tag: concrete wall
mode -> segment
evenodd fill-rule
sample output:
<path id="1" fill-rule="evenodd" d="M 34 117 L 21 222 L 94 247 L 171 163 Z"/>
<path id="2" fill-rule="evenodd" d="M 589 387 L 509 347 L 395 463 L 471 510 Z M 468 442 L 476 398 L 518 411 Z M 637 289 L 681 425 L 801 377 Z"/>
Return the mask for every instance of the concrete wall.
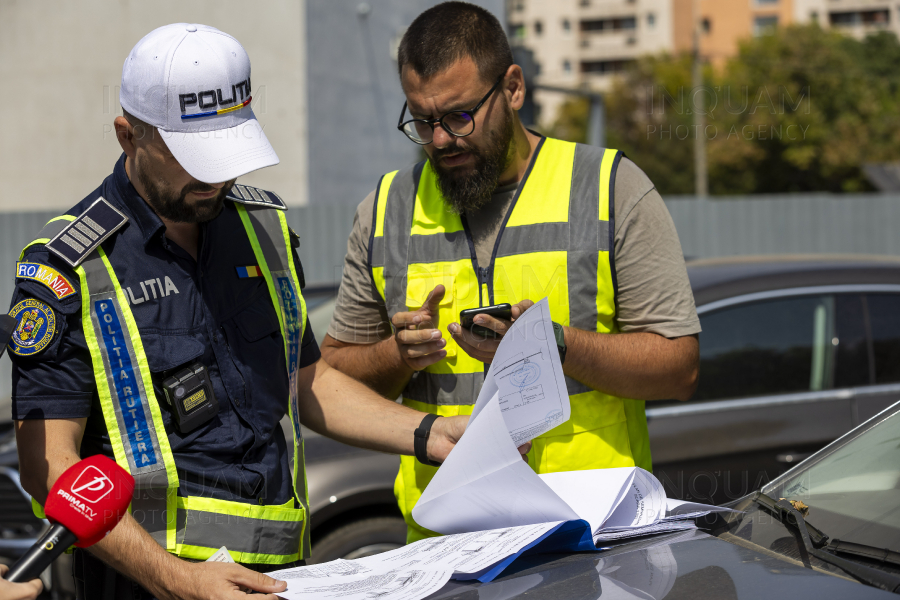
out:
<path id="1" fill-rule="evenodd" d="M 247 176 L 241 181 L 277 191 L 289 204 L 307 203 L 307 155 L 305 11 L 305 0 L 269 0 L 251 3 L 238 0 L 156 0 L 152 2 L 93 0 L 38 2 L 0 0 L 0 76 L 7 101 L 0 138 L 0 179 L 3 183 L 0 212 L 68 208 L 96 187 L 110 171 L 121 150 L 112 131 L 113 118 L 121 113 L 118 97 L 123 62 L 134 44 L 155 27 L 176 22 L 197 22 L 214 26 L 236 37 L 246 49 L 252 62 L 254 109 L 282 163 Z"/>

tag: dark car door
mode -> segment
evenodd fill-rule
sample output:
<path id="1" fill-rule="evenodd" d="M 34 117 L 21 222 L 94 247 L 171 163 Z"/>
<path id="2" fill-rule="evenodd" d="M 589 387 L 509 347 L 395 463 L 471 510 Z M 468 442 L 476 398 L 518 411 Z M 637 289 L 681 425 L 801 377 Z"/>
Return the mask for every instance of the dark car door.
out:
<path id="1" fill-rule="evenodd" d="M 700 383 L 693 399 L 683 403 L 649 403 L 647 410 L 655 475 L 661 479 L 671 497 L 698 499 L 719 503 L 735 499 L 768 482 L 788 468 L 900 398 L 900 288 L 896 286 L 835 286 L 758 293 L 716 302 L 698 308 L 703 331 L 700 337 Z"/>

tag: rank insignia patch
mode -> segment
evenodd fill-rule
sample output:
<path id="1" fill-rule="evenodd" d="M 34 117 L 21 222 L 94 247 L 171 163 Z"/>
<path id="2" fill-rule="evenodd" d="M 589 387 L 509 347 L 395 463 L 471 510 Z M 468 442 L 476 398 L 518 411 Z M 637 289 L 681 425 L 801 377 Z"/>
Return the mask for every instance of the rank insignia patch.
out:
<path id="1" fill-rule="evenodd" d="M 49 306 L 39 300 L 31 299 L 26 299 L 15 305 L 9 314 L 18 321 L 18 325 L 12 336 L 10 343 L 10 351 L 20 356 L 31 356 L 43 351 L 51 342 L 57 330 L 55 313 Z"/>
<path id="2" fill-rule="evenodd" d="M 58 299 L 62 299 L 75 293 L 75 290 L 69 281 L 56 270 L 48 266 L 36 263 L 22 262 L 17 262 L 16 273 L 16 278 L 34 280 L 46 285 L 55 294 Z"/>
<path id="3" fill-rule="evenodd" d="M 283 210 L 287 210 L 286 204 L 278 195 L 272 192 L 249 186 L 239 184 L 235 184 L 227 195 L 228 198 L 242 204 L 268 207 Z"/>

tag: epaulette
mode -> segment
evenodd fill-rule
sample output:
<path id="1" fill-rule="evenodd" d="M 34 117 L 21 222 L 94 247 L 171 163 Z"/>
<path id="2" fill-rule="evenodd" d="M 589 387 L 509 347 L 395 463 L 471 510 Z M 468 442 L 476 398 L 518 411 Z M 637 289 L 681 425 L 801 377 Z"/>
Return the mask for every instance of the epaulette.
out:
<path id="1" fill-rule="evenodd" d="M 91 206 L 75 219 L 69 223 L 44 246 L 61 258 L 73 268 L 77 267 L 89 254 L 116 231 L 128 222 L 128 218 L 101 196 Z"/>
<path id="2" fill-rule="evenodd" d="M 235 184 L 226 197 L 241 204 L 263 206 L 287 211 L 287 207 L 283 200 L 276 194 L 272 192 L 249 186 L 239 184 Z"/>

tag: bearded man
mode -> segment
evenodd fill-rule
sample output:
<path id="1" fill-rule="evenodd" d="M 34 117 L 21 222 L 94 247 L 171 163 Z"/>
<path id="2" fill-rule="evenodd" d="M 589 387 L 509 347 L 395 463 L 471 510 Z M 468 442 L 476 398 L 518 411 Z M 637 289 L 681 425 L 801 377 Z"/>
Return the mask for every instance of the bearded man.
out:
<path id="1" fill-rule="evenodd" d="M 385 175 L 358 208 L 346 255 L 339 301 L 321 351 L 329 363 L 393 400 L 401 395 L 405 405 L 444 417 L 470 413 L 500 340 L 478 335 L 459 325 L 459 311 L 510 302 L 513 320 L 535 301 L 548 297 L 571 402 L 571 420 L 535 439 L 526 460 L 538 472 L 634 466 L 652 469 L 644 401 L 690 398 L 697 383 L 699 324 L 677 234 L 663 202 L 650 180 L 620 152 L 555 140 L 526 129 L 517 116 L 526 95 L 522 71 L 514 62 L 503 28 L 489 11 L 464 2 L 445 2 L 426 11 L 413 21 L 400 43 L 398 58 L 400 81 L 406 97 L 398 128 L 427 154 L 425 162 Z M 408 526 L 408 542 L 431 534 L 412 520 L 412 509 L 436 469 L 426 457 L 404 456 L 394 490 Z M 502 336 L 511 322 L 480 314 L 474 322 Z"/>

